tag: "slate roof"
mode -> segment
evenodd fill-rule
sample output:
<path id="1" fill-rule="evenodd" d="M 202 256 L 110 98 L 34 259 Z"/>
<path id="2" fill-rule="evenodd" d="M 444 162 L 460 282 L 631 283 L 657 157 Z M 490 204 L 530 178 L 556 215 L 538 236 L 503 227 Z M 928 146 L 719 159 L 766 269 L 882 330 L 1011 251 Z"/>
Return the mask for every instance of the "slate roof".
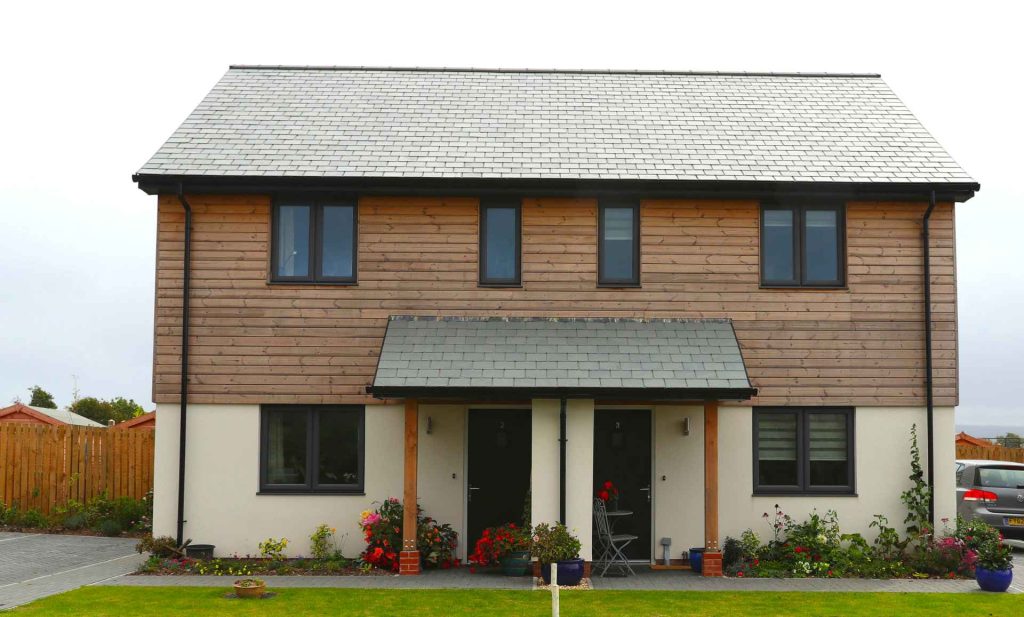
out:
<path id="1" fill-rule="evenodd" d="M 780 74 L 349 68 L 341 67 L 232 67 L 173 135 L 138 172 L 147 175 L 360 178 L 616 179 L 620 180 L 853 182 L 858 183 L 960 183 L 973 181 L 928 132 L 878 75 Z"/>
<path id="2" fill-rule="evenodd" d="M 722 390 L 752 391 L 730 320 L 656 320 L 553 318 L 491 318 L 391 316 L 372 388 L 375 395 L 397 394 L 403 388 L 450 389 L 567 389 L 575 392 L 632 389 L 656 392 Z"/>

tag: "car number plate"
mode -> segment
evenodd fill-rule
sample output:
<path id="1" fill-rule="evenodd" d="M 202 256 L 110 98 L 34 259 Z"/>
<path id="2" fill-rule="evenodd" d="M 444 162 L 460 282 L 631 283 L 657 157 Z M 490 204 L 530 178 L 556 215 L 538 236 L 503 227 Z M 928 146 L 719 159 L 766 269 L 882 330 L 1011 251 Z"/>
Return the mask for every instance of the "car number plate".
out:
<path id="1" fill-rule="evenodd" d="M 1011 517 L 1007 519 L 1007 525 L 1012 526 L 1024 526 L 1024 517 Z"/>

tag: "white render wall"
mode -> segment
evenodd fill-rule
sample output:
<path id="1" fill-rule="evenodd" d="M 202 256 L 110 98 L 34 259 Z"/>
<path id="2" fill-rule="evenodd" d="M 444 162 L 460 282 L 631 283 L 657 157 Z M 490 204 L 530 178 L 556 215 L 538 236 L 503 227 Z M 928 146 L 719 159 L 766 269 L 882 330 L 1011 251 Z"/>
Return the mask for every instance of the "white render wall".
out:
<path id="1" fill-rule="evenodd" d="M 404 411 L 401 405 L 366 406 L 366 495 L 258 495 L 259 453 L 259 405 L 201 405 L 189 405 L 185 538 L 217 545 L 217 555 L 256 554 L 258 542 L 269 537 L 288 537 L 290 555 L 308 554 L 308 537 L 320 522 L 337 527 L 345 554 L 354 557 L 364 548 L 357 522 L 360 512 L 389 497 L 402 497 Z M 875 513 L 886 514 L 892 526 L 902 530 L 905 511 L 898 495 L 909 486 L 909 429 L 916 422 L 925 462 L 925 409 L 861 407 L 856 410 L 856 466 L 858 497 L 752 497 L 752 424 L 750 407 L 722 407 L 719 413 L 720 541 L 752 527 L 764 540 L 771 532 L 761 515 L 779 502 L 785 512 L 802 519 L 815 507 L 820 513 L 836 508 L 844 532 L 860 532 L 871 541 L 876 533 L 867 527 Z M 704 523 L 703 446 L 703 410 L 701 406 L 655 405 L 652 416 L 653 444 L 654 558 L 661 557 L 659 538 L 672 537 L 672 558 L 679 558 L 688 547 L 703 545 Z M 426 513 L 443 523 L 450 523 L 460 534 L 460 556 L 465 558 L 465 494 L 467 409 L 474 406 L 423 404 L 419 416 L 419 498 Z M 594 403 L 590 400 L 569 400 L 567 424 L 567 525 L 581 538 L 583 558 L 591 559 Z M 559 401 L 546 399 L 532 402 L 531 512 L 533 524 L 558 520 Z M 160 403 L 156 443 L 154 534 L 175 535 L 179 406 Z M 936 518 L 955 517 L 954 480 L 954 408 L 936 408 Z M 682 435 L 682 419 L 689 418 L 690 435 Z M 432 422 L 432 434 L 426 434 L 428 417 Z"/>
<path id="2" fill-rule="evenodd" d="M 831 508 L 837 511 L 842 532 L 859 532 L 871 542 L 878 533 L 868 526 L 875 514 L 885 514 L 891 526 L 903 533 L 906 510 L 899 495 L 910 486 L 910 427 L 916 423 L 923 467 L 927 470 L 926 408 L 888 407 L 858 407 L 855 413 L 855 448 L 856 496 L 753 496 L 752 420 L 750 407 L 723 407 L 719 410 L 719 507 L 721 543 L 726 536 L 737 536 L 750 527 L 765 541 L 772 533 L 762 513 L 773 513 L 775 504 L 798 520 L 802 520 L 814 509 L 823 514 Z M 954 437 L 954 407 L 938 407 L 934 415 L 934 435 L 936 444 L 935 495 L 936 521 L 955 518 Z"/>

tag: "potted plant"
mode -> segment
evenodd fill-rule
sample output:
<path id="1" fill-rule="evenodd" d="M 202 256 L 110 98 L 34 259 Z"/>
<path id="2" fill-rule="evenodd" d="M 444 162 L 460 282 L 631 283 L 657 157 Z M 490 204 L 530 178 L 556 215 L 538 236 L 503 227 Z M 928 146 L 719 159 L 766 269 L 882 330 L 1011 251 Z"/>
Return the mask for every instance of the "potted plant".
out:
<path id="1" fill-rule="evenodd" d="M 235 593 L 238 598 L 262 598 L 266 590 L 266 584 L 262 579 L 250 578 L 235 580 L 234 585 Z"/>
<path id="2" fill-rule="evenodd" d="M 469 562 L 476 567 L 484 568 L 500 565 L 504 574 L 511 576 L 521 576 L 525 574 L 529 566 L 530 548 L 530 538 L 527 532 L 513 523 L 509 523 L 502 526 L 485 529 L 475 545 L 474 550 L 469 557 Z"/>
<path id="3" fill-rule="evenodd" d="M 978 549 L 977 560 L 975 567 L 975 578 L 980 588 L 985 591 L 1006 592 L 1012 580 L 1012 557 L 1011 548 L 1001 542 L 1001 535 L 998 539 L 993 539 L 983 543 Z"/>
<path id="4" fill-rule="evenodd" d="M 572 535 L 563 524 L 550 525 L 543 523 L 534 527 L 531 548 L 531 554 L 540 561 L 542 577 L 546 584 L 551 584 L 551 564 L 556 564 L 558 575 L 558 585 L 563 586 L 571 586 L 578 585 L 583 578 L 584 568 L 584 561 L 578 557 L 581 546 L 579 539 Z"/>
<path id="5" fill-rule="evenodd" d="M 611 480 L 606 480 L 597 493 L 597 497 L 603 501 L 607 510 L 612 511 L 618 510 L 619 493 L 618 489 Z"/>

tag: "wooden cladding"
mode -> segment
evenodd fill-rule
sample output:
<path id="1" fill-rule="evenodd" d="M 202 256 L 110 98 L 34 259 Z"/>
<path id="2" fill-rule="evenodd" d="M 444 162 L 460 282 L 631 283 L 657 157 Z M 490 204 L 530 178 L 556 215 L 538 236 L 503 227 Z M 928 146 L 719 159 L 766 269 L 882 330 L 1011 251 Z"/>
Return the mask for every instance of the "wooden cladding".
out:
<path id="1" fill-rule="evenodd" d="M 759 205 L 752 201 L 657 200 L 641 201 L 641 287 L 610 289 L 597 287 L 598 209 L 597 199 L 525 199 L 522 203 L 522 288 L 483 288 L 478 285 L 478 200 L 469 198 L 367 197 L 359 200 L 358 283 L 350 287 L 268 284 L 270 197 L 190 195 L 194 211 L 189 394 L 196 403 L 371 403 L 364 388 L 371 383 L 389 314 L 459 315 L 732 318 L 752 382 L 760 390 L 757 405 L 924 405 L 924 352 L 920 224 L 924 203 L 848 203 L 846 224 L 847 286 L 842 289 L 761 289 L 759 283 Z M 183 214 L 176 198 L 161 196 L 159 210 L 154 395 L 156 402 L 178 401 Z M 937 405 L 957 404 L 957 360 L 953 207 L 947 203 L 938 206 L 931 222 L 935 389 Z"/>

